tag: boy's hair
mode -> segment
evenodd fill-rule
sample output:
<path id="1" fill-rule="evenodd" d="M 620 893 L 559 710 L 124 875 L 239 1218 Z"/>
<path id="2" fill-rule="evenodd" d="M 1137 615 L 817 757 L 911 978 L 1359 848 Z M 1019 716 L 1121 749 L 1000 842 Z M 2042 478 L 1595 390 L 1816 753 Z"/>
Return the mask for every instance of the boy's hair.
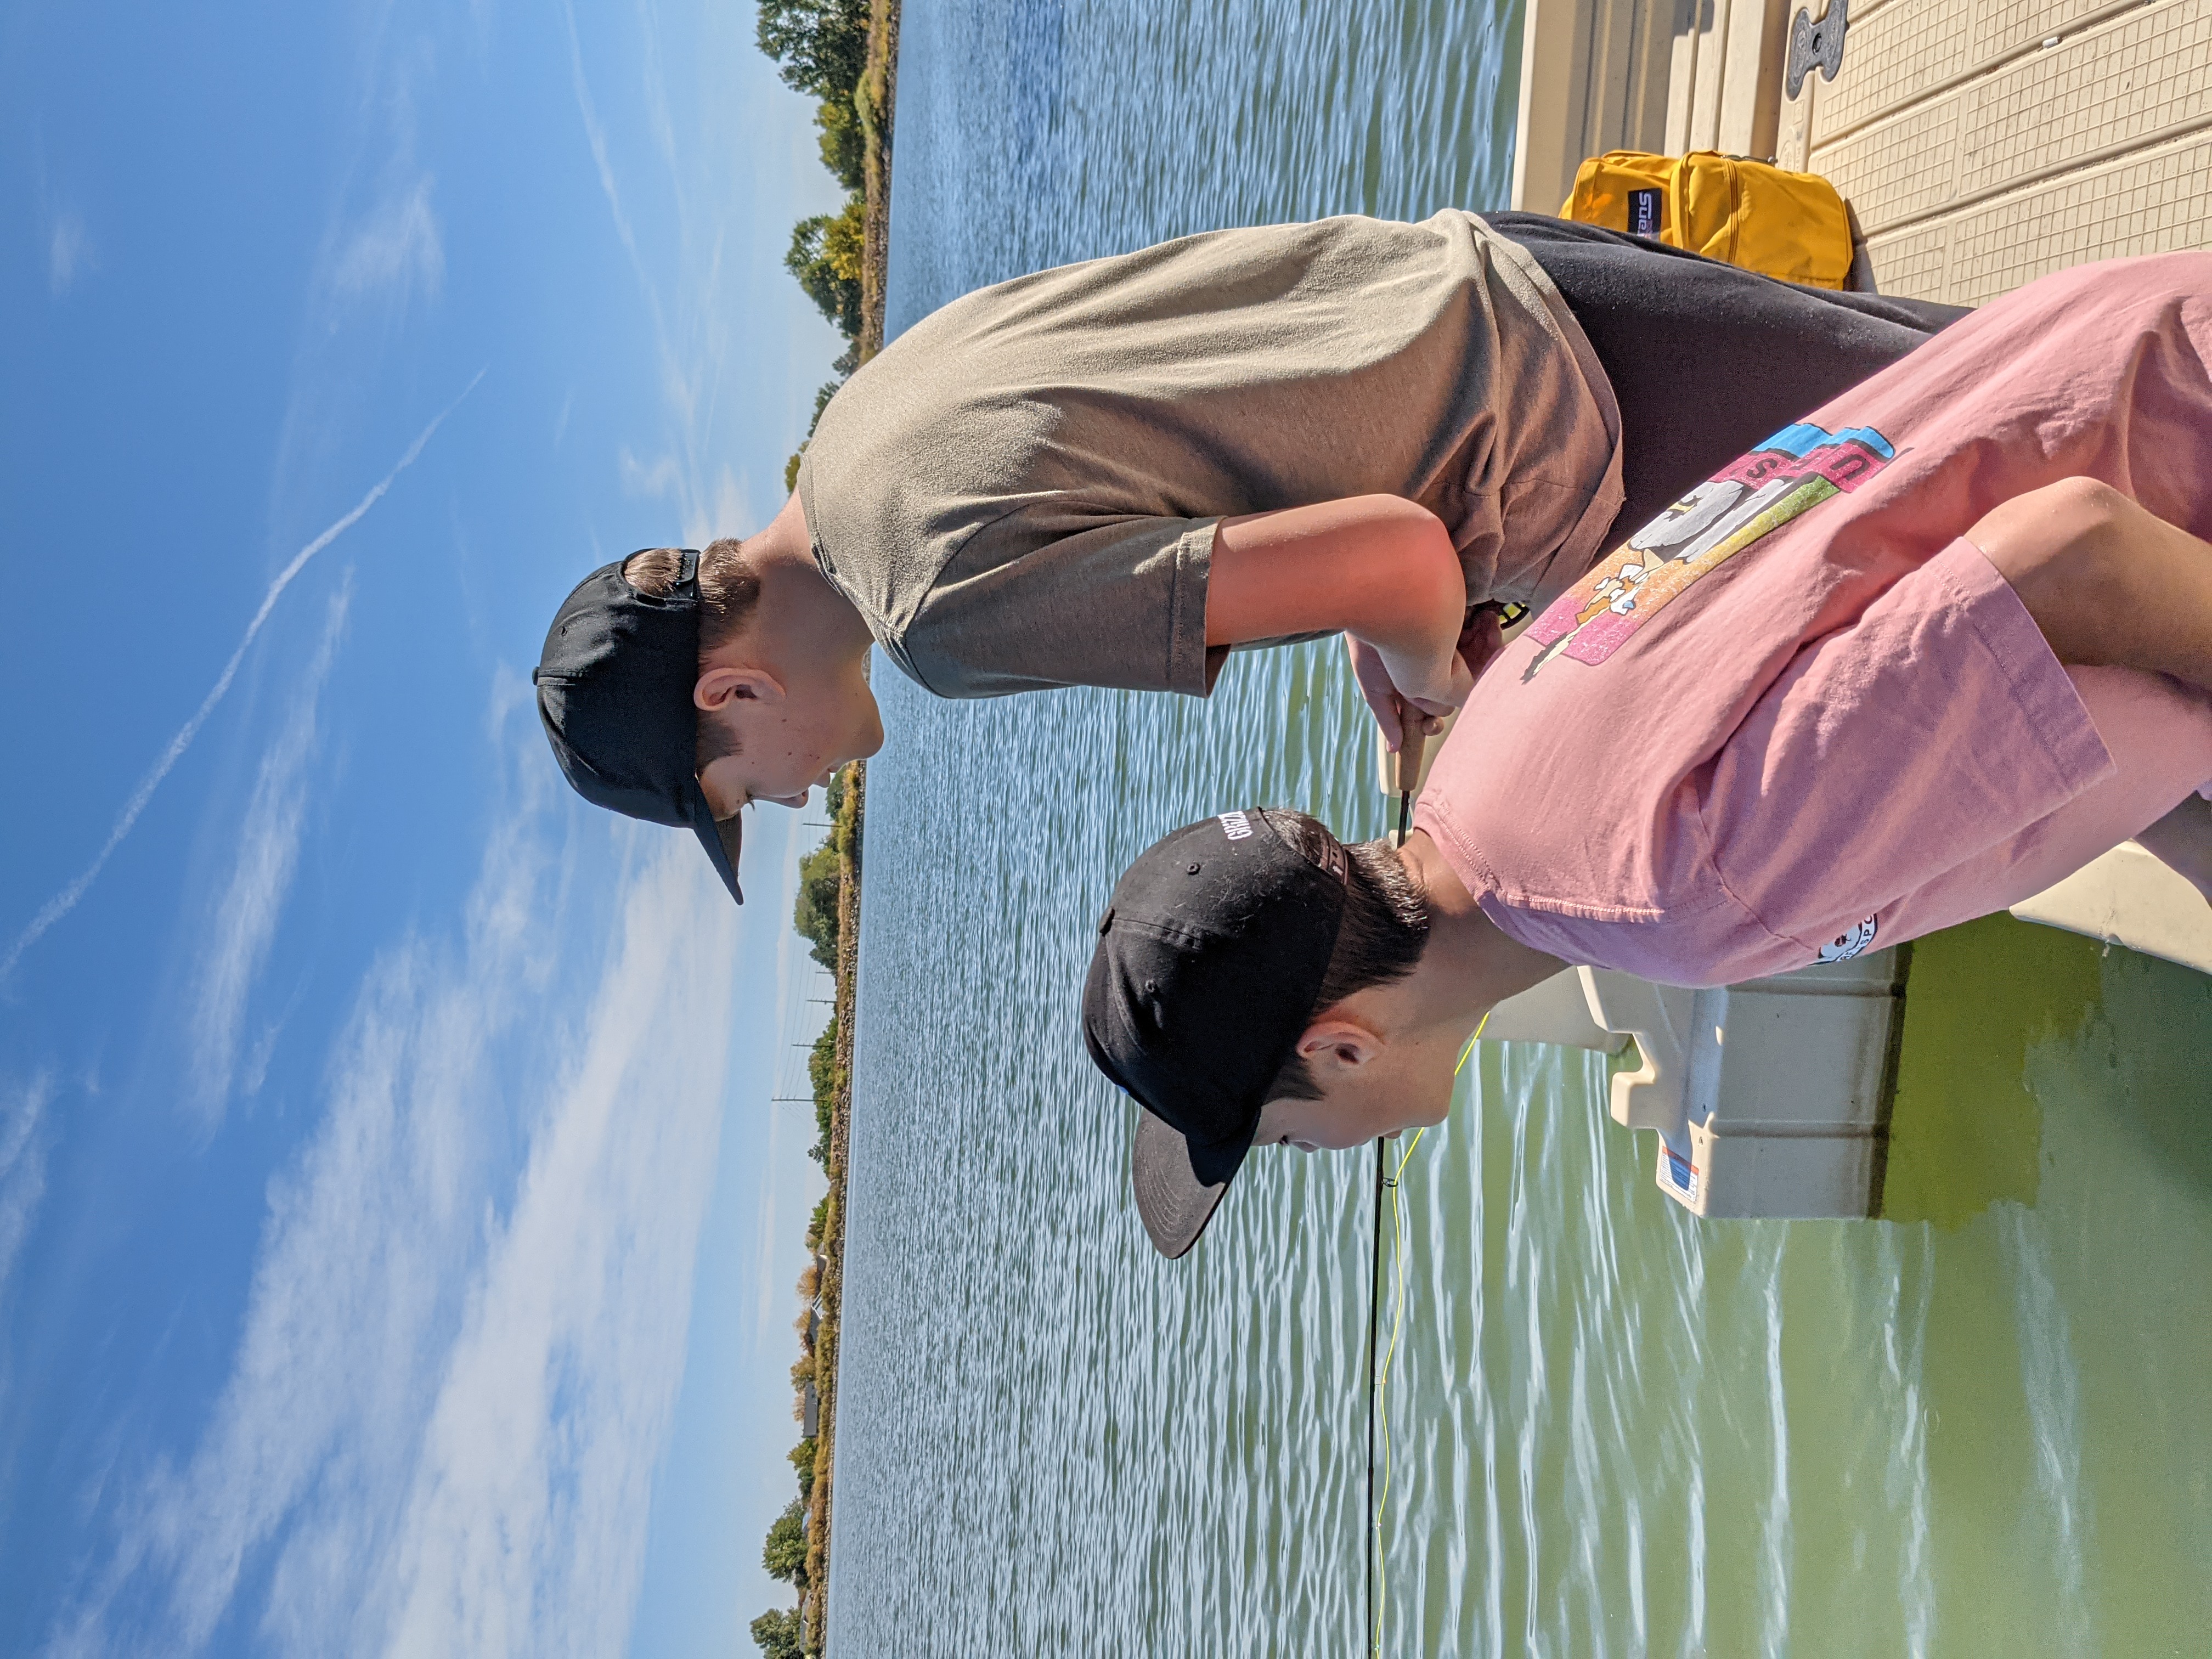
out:
<path id="1" fill-rule="evenodd" d="M 744 556 L 743 544 L 736 538 L 723 538 L 709 543 L 698 556 L 695 581 L 699 599 L 700 650 L 702 656 L 721 647 L 749 622 L 761 594 L 759 579 Z M 680 573 L 680 550 L 658 547 L 635 553 L 623 565 L 623 578 L 638 592 L 662 598 L 674 588 Z"/>
<path id="2" fill-rule="evenodd" d="M 733 537 L 711 542 L 699 555 L 695 580 L 699 599 L 699 651 L 702 657 L 727 643 L 750 619 L 761 593 L 758 577 L 744 558 L 742 543 Z M 638 592 L 662 598 L 673 590 L 681 574 L 680 550 L 659 547 L 634 553 L 623 565 L 623 576 Z M 738 736 L 724 721 L 702 717 L 698 721 L 694 769 L 703 771 L 714 761 L 741 752 Z"/>
<path id="3" fill-rule="evenodd" d="M 1378 841 L 1343 846 L 1348 864 L 1346 891 L 1337 939 L 1313 1007 L 1316 1016 L 1361 990 L 1404 979 L 1418 965 L 1427 942 L 1429 922 L 1425 896 L 1394 848 Z M 1323 824 L 1303 812 L 1267 808 L 1261 814 L 1290 846 L 1316 864 L 1323 864 L 1334 836 Z M 1318 1099 L 1322 1094 L 1304 1058 L 1294 1052 L 1285 1062 L 1261 1099 Z"/>

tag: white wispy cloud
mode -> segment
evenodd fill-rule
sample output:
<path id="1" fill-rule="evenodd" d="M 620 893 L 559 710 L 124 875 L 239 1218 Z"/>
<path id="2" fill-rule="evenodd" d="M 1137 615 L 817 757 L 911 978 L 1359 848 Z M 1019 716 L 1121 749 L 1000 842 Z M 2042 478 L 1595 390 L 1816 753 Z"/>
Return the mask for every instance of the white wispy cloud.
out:
<path id="1" fill-rule="evenodd" d="M 684 481 L 675 458 L 665 455 L 650 463 L 640 459 L 625 446 L 618 449 L 617 464 L 623 487 L 629 495 L 652 498 L 681 499 L 684 494 Z"/>
<path id="2" fill-rule="evenodd" d="M 390 190 L 362 222 L 347 233 L 331 270 L 332 285 L 339 294 L 353 298 L 374 293 L 391 294 L 403 303 L 419 288 L 434 298 L 441 287 L 445 262 L 441 227 L 431 204 L 434 179 L 426 173 L 405 185 Z"/>
<path id="3" fill-rule="evenodd" d="M 436 1399 L 385 1586 L 398 1599 L 385 1650 L 392 1654 L 605 1655 L 623 1650 L 641 1579 L 652 1475 L 669 1429 L 684 1364 L 697 1237 L 707 1208 L 719 1136 L 735 924 L 690 848 L 665 844 L 629 893 L 618 948 L 588 1018 L 573 1073 L 533 1150 L 510 1224 L 495 1241 Z"/>
<path id="4" fill-rule="evenodd" d="M 618 179 L 609 136 L 592 95 L 573 4 L 564 0 L 573 91 L 598 178 L 651 325 L 659 386 L 674 426 L 674 453 L 642 462 L 625 449 L 618 458 L 626 489 L 672 501 L 686 544 L 697 545 L 734 529 L 734 520 L 723 517 L 727 498 L 717 493 L 709 437 L 716 392 L 723 382 L 732 337 L 722 300 L 726 230 L 718 216 L 704 228 L 694 210 L 663 74 L 665 55 L 649 14 L 641 14 L 644 71 L 640 89 L 647 132 L 662 167 L 657 183 L 667 191 L 673 205 L 673 238 L 647 260 Z M 659 272 L 675 296 L 672 308 Z"/>
<path id="5" fill-rule="evenodd" d="M 458 1274 L 480 1249 L 484 1198 L 473 1166 L 484 1156 L 471 1105 L 496 1098 L 490 1048 L 530 990 L 529 923 L 544 853 L 512 819 L 489 841 L 464 919 L 459 963 L 447 966 L 432 942 L 411 935 L 386 948 L 365 977 L 329 1058 L 320 1123 L 297 1164 L 274 1181 L 231 1370 L 195 1449 L 155 1471 L 122 1522 L 104 1575 L 52 1644 L 55 1655 L 198 1651 L 232 1602 L 249 1557 L 266 1553 L 280 1526 L 312 1510 L 326 1579 L 342 1580 L 332 1607 L 356 1608 L 420 1426 L 420 1398 L 434 1373 L 441 1327 L 452 1324 Z M 152 1632 L 111 1626 L 117 1601 L 167 1608 Z M 323 1650 L 332 1654 L 362 1650 L 351 1639 Z"/>
<path id="6" fill-rule="evenodd" d="M 514 718 L 504 742 L 522 797 L 488 844 L 457 946 L 414 936 L 391 946 L 366 978 L 331 1059 L 322 1119 L 298 1163 L 274 1183 L 233 1368 L 197 1445 L 153 1477 L 127 1517 L 107 1574 L 53 1642 L 55 1653 L 197 1652 L 226 1620 L 242 1613 L 283 1654 L 548 1655 L 619 1652 L 635 1611 L 651 1488 L 684 1369 L 694 1261 L 717 1161 L 739 918 L 688 838 L 639 827 L 606 933 L 575 986 L 554 970 L 576 928 L 557 901 L 604 825 L 557 811 L 532 720 Z M 115 1610 L 151 1602 L 167 1610 L 151 1632 Z M 547 830 L 587 821 L 583 848 Z M 526 714 L 529 699 L 503 687 L 495 706 Z M 513 1122 L 522 1138 L 519 1170 L 499 1126 Z"/>
<path id="7" fill-rule="evenodd" d="M 711 517 L 707 526 L 687 527 L 687 542 L 702 547 L 717 534 L 727 533 L 745 521 L 746 502 L 751 493 L 750 478 L 743 470 L 734 474 L 726 466 L 716 470 Z"/>
<path id="8" fill-rule="evenodd" d="M 249 992 L 260 974 L 296 868 L 307 799 L 306 770 L 315 750 L 320 692 L 332 665 L 349 605 L 350 576 L 329 602 L 324 631 L 313 659 L 292 696 L 286 720 L 262 759 L 239 836 L 230 877 L 216 905 L 195 986 L 189 1034 L 198 1103 L 208 1128 L 220 1120 L 239 1065 L 240 1038 Z M 258 1073 L 265 1064 L 248 1066 Z"/>
<path id="9" fill-rule="evenodd" d="M 616 179 L 605 126 L 600 119 L 586 72 L 572 3 L 564 0 L 563 11 L 570 55 L 571 82 L 601 188 L 612 214 L 617 233 L 629 258 L 655 329 L 665 369 L 666 342 L 659 290 L 649 275 L 639 247 L 637 237 Z"/>
<path id="10" fill-rule="evenodd" d="M 83 218 L 72 211 L 58 214 L 50 228 L 48 240 L 48 273 L 50 291 L 56 299 L 66 296 L 82 273 L 97 267 L 97 256 Z"/>
<path id="11" fill-rule="evenodd" d="M 55 1088 L 51 1074 L 42 1073 L 27 1083 L 12 1085 L 0 1093 L 0 1291 L 3 1293 L 44 1196 L 47 1135 L 46 1116 Z"/>
<path id="12" fill-rule="evenodd" d="M 0 985 L 6 981 L 27 951 L 81 901 L 151 800 L 153 795 L 190 746 L 228 690 L 247 653 L 284 592 L 313 559 L 359 521 L 388 491 L 402 473 L 415 463 L 441 425 L 480 382 L 485 371 L 480 370 L 465 388 L 424 428 L 387 473 L 352 508 L 301 549 L 275 578 L 216 683 L 129 798 L 105 842 L 82 872 L 47 902 L 0 957 Z"/>

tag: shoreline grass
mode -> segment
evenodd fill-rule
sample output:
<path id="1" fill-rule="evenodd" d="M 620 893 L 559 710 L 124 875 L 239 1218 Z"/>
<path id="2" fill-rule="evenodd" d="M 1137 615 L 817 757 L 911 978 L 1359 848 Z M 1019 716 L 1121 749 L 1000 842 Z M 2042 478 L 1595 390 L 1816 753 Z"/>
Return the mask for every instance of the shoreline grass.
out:
<path id="1" fill-rule="evenodd" d="M 848 769 L 842 800 L 833 823 L 832 836 L 839 860 L 838 941 L 834 1016 L 837 1033 L 832 1075 L 832 1106 L 824 1167 L 829 1183 L 817 1259 L 814 1327 L 812 1379 L 818 1400 L 811 1484 L 806 1499 L 807 1546 L 800 1615 L 805 1653 L 823 1653 L 836 1455 L 837 1375 L 851 1097 L 851 1081 L 865 805 L 865 763 L 854 762 Z"/>
<path id="2" fill-rule="evenodd" d="M 865 362 L 882 348 L 884 338 L 893 114 L 895 102 L 900 0 L 872 0 L 866 68 L 854 95 L 865 143 L 861 327 L 857 342 L 857 362 Z"/>

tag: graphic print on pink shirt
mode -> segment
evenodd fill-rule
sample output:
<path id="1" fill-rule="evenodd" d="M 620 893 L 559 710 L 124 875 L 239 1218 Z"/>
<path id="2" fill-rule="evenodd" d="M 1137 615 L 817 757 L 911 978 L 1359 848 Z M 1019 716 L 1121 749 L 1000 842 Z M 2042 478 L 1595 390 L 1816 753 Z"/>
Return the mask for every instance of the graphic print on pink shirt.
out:
<path id="1" fill-rule="evenodd" d="M 1554 600 L 1528 630 L 1540 649 L 1521 678 L 1526 683 L 1559 655 L 1593 666 L 1605 662 L 1648 620 L 1702 576 L 1827 498 L 1857 489 L 1895 457 L 1893 447 L 1871 427 L 1851 427 L 1835 433 L 1802 422 L 1784 428 L 1671 506 Z"/>

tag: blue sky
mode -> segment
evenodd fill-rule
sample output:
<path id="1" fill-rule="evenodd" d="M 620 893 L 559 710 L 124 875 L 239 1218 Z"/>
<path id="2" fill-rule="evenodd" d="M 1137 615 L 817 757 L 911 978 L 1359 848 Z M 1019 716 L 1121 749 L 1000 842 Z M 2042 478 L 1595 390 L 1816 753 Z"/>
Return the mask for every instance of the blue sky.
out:
<path id="1" fill-rule="evenodd" d="M 753 46 L 750 4 L 120 7 L 83 1 L 0 8 L 0 286 L 7 617 L 0 971 L 0 1650 L 10 1654 L 732 1653 L 752 1615 L 789 1597 L 758 1571 L 760 1535 L 792 1492 L 789 1369 L 804 1220 L 820 1188 L 799 1092 L 823 987 L 788 926 L 803 819 L 769 808 L 748 833 L 745 910 L 731 908 L 688 835 L 610 818 L 568 795 L 538 734 L 526 679 L 555 605 L 586 569 L 637 546 L 755 530 L 779 505 L 781 472 L 840 343 L 780 266 L 793 219 L 836 204 L 808 117 Z"/>

